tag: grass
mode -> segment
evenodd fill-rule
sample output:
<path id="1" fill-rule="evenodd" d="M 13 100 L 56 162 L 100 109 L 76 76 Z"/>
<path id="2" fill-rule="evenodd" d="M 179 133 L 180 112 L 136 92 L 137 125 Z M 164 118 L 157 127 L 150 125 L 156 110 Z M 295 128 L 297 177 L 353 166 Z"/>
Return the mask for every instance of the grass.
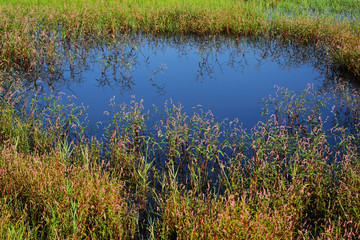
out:
<path id="1" fill-rule="evenodd" d="M 76 239 L 80 238 L 117 239 L 222 239 L 273 238 L 277 239 L 314 238 L 354 238 L 359 235 L 359 172 L 360 106 L 358 92 L 348 89 L 344 83 L 339 83 L 334 91 L 334 96 L 316 92 L 310 88 L 298 94 L 279 87 L 276 96 L 264 100 L 264 118 L 250 131 L 244 131 L 237 121 L 216 122 L 211 113 L 199 110 L 190 115 L 183 112 L 180 104 L 166 103 L 160 120 L 150 129 L 146 123 L 150 119 L 141 102 L 136 101 L 122 105 L 113 104 L 113 111 L 109 113 L 109 125 L 105 128 L 106 138 L 102 141 L 88 136 L 80 120 L 81 114 L 78 107 L 70 105 L 61 107 L 54 99 L 49 99 L 45 109 L 41 107 L 44 103 L 34 99 L 30 101 L 20 83 L 7 76 L 8 84 L 2 83 L 1 91 L 0 158 L 0 203 L 1 209 L 0 234 L 3 239 Z"/>
<path id="2" fill-rule="evenodd" d="M 111 44 L 121 33 L 182 34 L 248 36 L 276 39 L 314 46 L 330 57 L 333 66 L 360 75 L 359 20 L 359 1 L 313 1 L 309 0 L 289 1 L 202 1 L 198 0 L 178 1 L 84 1 L 14 1 L 4 0 L 0 5 L 0 143 L 0 239 L 243 239 L 356 238 L 360 233 L 359 219 L 360 165 L 359 157 L 360 111 L 359 93 L 340 82 L 333 87 L 334 96 L 317 92 L 309 88 L 300 93 L 294 93 L 286 89 L 279 89 L 276 96 L 264 99 L 264 118 L 250 131 L 244 131 L 237 120 L 216 122 L 212 113 L 200 110 L 191 115 L 184 113 L 180 105 L 167 102 L 160 120 L 152 127 L 148 126 L 149 117 L 140 100 L 122 105 L 113 104 L 103 141 L 89 136 L 86 123 L 81 120 L 86 110 L 73 104 L 63 105 L 55 98 L 38 99 L 40 95 L 24 86 L 24 79 L 60 79 L 63 64 L 81 65 L 92 47 L 104 43 Z"/>
<path id="3" fill-rule="evenodd" d="M 1 45 L 1 65 L 20 64 L 28 68 L 43 60 L 43 51 L 51 54 L 57 43 L 56 32 L 60 31 L 62 40 L 93 38 L 100 39 L 111 38 L 122 32 L 150 32 L 154 34 L 169 34 L 173 33 L 186 34 L 192 33 L 199 34 L 227 34 L 235 36 L 249 35 L 254 36 L 280 37 L 293 41 L 309 44 L 320 45 L 325 48 L 335 64 L 358 75 L 360 70 L 359 59 L 360 54 L 359 45 L 359 0 L 337 1 L 275 1 L 224 1 L 198 1 L 194 0 L 180 1 L 163 0 L 159 1 L 90 1 L 80 0 L 72 2 L 64 1 L 12 1 L 8 0 L 1 3 L 0 41 Z"/>

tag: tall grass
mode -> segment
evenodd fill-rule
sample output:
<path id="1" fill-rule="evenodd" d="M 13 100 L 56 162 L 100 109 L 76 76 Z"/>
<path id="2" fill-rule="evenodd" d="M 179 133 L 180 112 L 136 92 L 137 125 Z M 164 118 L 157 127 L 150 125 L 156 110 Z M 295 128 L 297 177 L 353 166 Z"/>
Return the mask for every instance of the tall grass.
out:
<path id="1" fill-rule="evenodd" d="M 0 203 L 1 209 L 0 232 L 2 239 L 76 239 L 80 238 L 119 239 L 153 238 L 158 239 L 192 239 L 303 238 L 354 238 L 359 235 L 359 168 L 359 93 L 349 89 L 341 82 L 334 91 L 336 101 L 332 101 L 333 97 L 308 88 L 304 92 L 296 93 L 279 88 L 276 96 L 264 99 L 264 118 L 250 131 L 244 131 L 238 121 L 215 122 L 213 114 L 199 109 L 191 115 L 184 113 L 180 105 L 167 102 L 160 119 L 152 129 L 147 123 L 149 117 L 139 100 L 123 105 L 112 103 L 113 109 L 109 114 L 109 124 L 104 131 L 106 138 L 102 141 L 87 136 L 86 131 L 81 131 L 81 114 L 63 114 L 64 108 L 55 99 L 49 100 L 44 110 L 38 112 L 43 103 L 34 99 L 30 102 L 19 84 L 12 78 L 9 85 L 2 84 L 0 90 L 1 101 L 0 147 L 1 151 L 0 164 Z M 76 112 L 78 108 L 69 104 L 67 112 Z"/>
<path id="2" fill-rule="evenodd" d="M 360 235 L 359 220 L 359 166 L 360 112 L 359 93 L 348 89 L 344 83 L 336 84 L 335 97 L 316 92 L 310 88 L 301 93 L 294 93 L 286 89 L 279 89 L 277 95 L 264 100 L 264 118 L 250 131 L 243 130 L 237 120 L 217 122 L 211 113 L 200 109 L 191 115 L 184 112 L 181 105 L 167 102 L 160 120 L 151 128 L 147 123 L 149 117 L 140 100 L 119 106 L 113 102 L 113 111 L 109 112 L 109 123 L 102 141 L 88 135 L 86 122 L 82 122 L 85 109 L 71 104 L 63 105 L 55 98 L 38 99 L 36 92 L 29 93 L 23 82 L 23 76 L 36 81 L 42 73 L 53 79 L 60 79 L 63 61 L 78 65 L 83 64 L 91 46 L 104 42 L 111 44 L 122 32 L 149 32 L 153 34 L 226 34 L 234 36 L 263 36 L 304 44 L 313 44 L 330 56 L 335 66 L 359 74 L 360 64 L 358 1 L 255 1 L 74 1 L 25 1 L 2 1 L 0 7 L 0 116 L 0 238 L 5 239 L 76 239 L 83 238 L 106 239 L 239 239 L 258 238 L 292 239 L 303 238 L 355 238 Z"/>
<path id="3" fill-rule="evenodd" d="M 255 36 L 279 36 L 287 40 L 320 45 L 325 48 L 335 64 L 359 75 L 359 41 L 358 0 L 340 1 L 271 1 L 172 1 L 168 0 L 156 1 L 90 1 L 80 0 L 75 2 L 61 1 L 5 1 L 1 3 L 0 37 L 1 47 L 1 65 L 6 66 L 9 62 L 26 64 L 30 67 L 42 57 L 41 49 L 51 49 L 55 43 L 52 39 L 52 32 L 59 31 L 64 40 L 92 38 L 102 39 L 114 37 L 120 32 L 135 31 L 149 32 L 157 34 L 187 33 L 204 34 L 226 34 L 236 36 L 250 35 Z M 45 46 L 38 44 L 39 37 L 46 42 Z"/>

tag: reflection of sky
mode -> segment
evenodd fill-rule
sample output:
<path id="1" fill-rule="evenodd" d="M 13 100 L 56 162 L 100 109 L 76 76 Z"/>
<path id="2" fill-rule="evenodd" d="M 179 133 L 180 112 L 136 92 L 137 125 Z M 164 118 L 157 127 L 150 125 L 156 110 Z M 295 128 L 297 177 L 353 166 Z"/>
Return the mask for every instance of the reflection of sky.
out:
<path id="1" fill-rule="evenodd" d="M 141 49 L 142 54 L 138 54 L 137 63 L 134 67 L 132 81 L 135 83 L 130 91 L 122 91 L 120 86 L 115 85 L 111 86 L 99 87 L 97 79 L 101 78 L 101 66 L 94 64 L 91 69 L 82 73 L 83 82 L 70 86 L 71 92 L 77 96 L 76 103 L 89 106 L 88 117 L 91 124 L 108 119 L 102 112 L 110 109 L 109 101 L 114 95 L 117 103 L 129 103 L 131 99 L 130 95 L 134 94 L 137 100 L 144 99 L 145 108 L 151 110 L 154 103 L 160 110 L 165 101 L 170 98 L 175 102 L 180 102 L 184 107 L 184 111 L 190 113 L 193 106 L 202 105 L 203 110 L 211 110 L 218 120 L 239 118 L 246 128 L 252 128 L 261 118 L 261 111 L 262 105 L 258 103 L 264 98 L 275 92 L 274 85 L 286 87 L 294 91 L 302 91 L 308 83 L 315 83 L 315 79 L 319 74 L 313 72 L 313 68 L 307 65 L 296 69 L 284 70 L 271 60 L 263 59 L 259 68 L 259 57 L 255 51 L 247 49 L 245 54 L 246 64 L 236 71 L 237 66 L 231 67 L 226 64 L 229 60 L 229 53 L 226 49 L 219 53 L 214 50 L 208 53 L 207 63 L 213 72 L 209 76 L 205 73 L 201 79 L 197 79 L 199 72 L 199 62 L 201 58 L 195 49 L 187 46 L 187 54 L 179 58 L 178 50 L 166 45 L 162 51 L 154 51 L 145 45 Z M 164 87 L 165 94 L 161 96 L 148 80 L 153 76 L 153 72 L 165 63 L 166 68 L 154 75 L 153 81 L 160 86 Z M 108 78 L 112 78 L 112 68 L 108 73 Z M 150 63 L 144 62 L 147 57 Z M 277 62 L 282 61 L 277 58 Z M 69 91 L 61 90 L 69 93 Z"/>

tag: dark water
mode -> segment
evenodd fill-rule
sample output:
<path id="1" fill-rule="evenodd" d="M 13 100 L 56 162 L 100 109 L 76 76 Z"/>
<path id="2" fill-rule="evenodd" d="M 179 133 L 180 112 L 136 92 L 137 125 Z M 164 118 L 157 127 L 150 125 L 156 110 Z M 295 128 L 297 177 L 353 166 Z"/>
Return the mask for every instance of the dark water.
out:
<path id="1" fill-rule="evenodd" d="M 61 66 L 51 75 L 45 73 L 34 81 L 49 84 L 43 89 L 52 89 L 53 93 L 64 92 L 63 99 L 70 95 L 77 96 L 73 101 L 78 105 L 83 104 L 88 107 L 88 119 L 91 125 L 101 121 L 106 121 L 107 117 L 103 112 L 109 110 L 110 99 L 115 98 L 116 104 L 129 103 L 134 95 L 137 100 L 143 99 L 145 108 L 151 110 L 155 104 L 160 110 L 165 101 L 171 99 L 182 104 L 185 112 L 191 113 L 194 106 L 201 105 L 202 109 L 211 111 L 219 121 L 225 118 L 232 119 L 237 118 L 243 123 L 245 128 L 251 128 L 260 120 L 263 107 L 260 103 L 263 98 L 275 93 L 275 86 L 286 87 L 296 92 L 304 90 L 308 84 L 312 84 L 316 90 L 327 91 L 335 82 L 340 77 L 344 78 L 326 58 L 326 52 L 310 46 L 299 45 L 291 42 L 285 43 L 274 40 L 259 39 L 214 37 L 161 37 L 134 35 L 120 37 L 115 44 L 96 44 L 80 49 L 67 49 L 68 55 L 64 54 L 64 60 Z"/>

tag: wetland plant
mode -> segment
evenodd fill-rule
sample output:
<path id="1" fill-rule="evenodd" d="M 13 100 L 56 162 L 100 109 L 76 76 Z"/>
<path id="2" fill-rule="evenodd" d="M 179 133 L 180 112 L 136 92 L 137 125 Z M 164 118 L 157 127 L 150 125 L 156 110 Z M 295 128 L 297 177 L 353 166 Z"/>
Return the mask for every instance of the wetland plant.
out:
<path id="1" fill-rule="evenodd" d="M 161 114 L 161 119 L 152 127 L 148 126 L 149 115 L 144 110 L 141 101 L 134 101 L 127 105 L 113 105 L 113 111 L 109 112 L 109 123 L 102 140 L 90 137 L 81 129 L 80 115 L 61 113 L 66 106 L 42 103 L 36 99 L 28 100 L 19 86 L 3 84 L 1 88 L 1 152 L 0 163 L 1 209 L 0 234 L 3 239 L 19 238 L 24 239 L 92 238 L 137 239 L 141 238 L 170 239 L 246 239 L 251 237 L 260 238 L 355 238 L 359 233 L 359 174 L 360 105 L 358 93 L 349 89 L 341 82 L 336 90 L 336 102 L 327 94 L 316 92 L 310 88 L 299 94 L 279 88 L 276 96 L 264 99 L 264 118 L 252 130 L 244 130 L 237 121 L 216 122 L 211 112 L 199 110 L 190 115 L 183 112 L 181 105 L 167 102 Z"/>
<path id="2" fill-rule="evenodd" d="M 97 42 L 108 41 L 115 38 L 121 33 L 146 33 L 171 35 L 175 34 L 218 35 L 266 37 L 278 37 L 285 40 L 302 44 L 312 44 L 324 49 L 336 67 L 344 69 L 358 75 L 360 67 L 359 58 L 360 53 L 359 44 L 359 0 L 337 1 L 324 0 L 320 1 L 295 1 L 291 0 L 279 1 L 252 0 L 248 1 L 205 1 L 191 0 L 181 1 L 165 0 L 157 1 L 151 0 L 131 1 L 123 0 L 119 1 L 111 0 L 105 2 L 90 0 L 77 0 L 70 3 L 63 0 L 50 1 L 38 0 L 36 5 L 32 0 L 19 1 L 7 0 L 0 3 L 1 10 L 0 27 L 0 68 L 17 65 L 27 70 L 35 71 L 34 66 L 37 62 L 50 61 L 57 55 L 56 46 L 61 41 L 68 43 L 68 47 L 75 48 L 82 42 Z M 56 37 L 60 31 L 60 38 Z"/>
<path id="3" fill-rule="evenodd" d="M 211 112 L 199 110 L 190 115 L 183 112 L 181 105 L 167 101 L 159 121 L 152 128 L 147 124 L 149 117 L 140 101 L 134 101 L 127 105 L 114 105 L 102 140 L 90 136 L 84 119 L 85 109 L 70 104 L 65 105 L 52 96 L 42 99 L 24 84 L 24 77 L 35 82 L 43 76 L 58 80 L 65 60 L 72 66 L 83 64 L 91 48 L 105 43 L 110 44 L 122 33 L 221 35 L 263 37 L 303 45 L 312 44 L 328 56 L 332 66 L 359 75 L 360 64 L 358 0 L 330 1 L 201 1 L 193 0 L 181 1 L 84 1 L 19 1 L 7 0 L 0 3 L 0 179 L 0 239 L 7 239 L 237 239 L 260 238 L 288 239 L 309 238 L 355 238 L 360 235 L 359 217 L 360 167 L 360 102 L 359 93 L 348 89 L 343 82 L 334 86 L 335 96 L 316 92 L 310 88 L 301 93 L 294 93 L 286 89 L 279 89 L 277 96 L 264 99 L 264 117 L 252 130 L 244 130 L 236 120 L 217 122 Z"/>

